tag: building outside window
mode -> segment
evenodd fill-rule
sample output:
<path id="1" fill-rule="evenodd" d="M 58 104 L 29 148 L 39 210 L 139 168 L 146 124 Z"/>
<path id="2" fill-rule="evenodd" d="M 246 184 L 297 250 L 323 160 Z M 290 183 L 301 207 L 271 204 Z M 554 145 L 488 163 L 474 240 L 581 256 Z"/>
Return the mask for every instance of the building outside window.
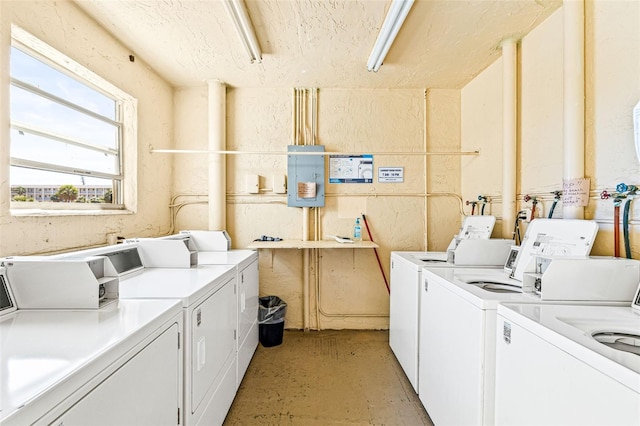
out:
<path id="1" fill-rule="evenodd" d="M 124 143 L 137 144 L 135 133 L 124 129 L 136 129 L 136 100 L 102 78 L 18 27 L 12 26 L 10 108 L 10 179 L 12 208 L 42 208 L 33 203 L 47 203 L 46 209 L 66 208 L 81 209 L 80 203 L 92 204 L 92 208 L 125 209 L 124 188 L 126 184 L 123 161 Z"/>

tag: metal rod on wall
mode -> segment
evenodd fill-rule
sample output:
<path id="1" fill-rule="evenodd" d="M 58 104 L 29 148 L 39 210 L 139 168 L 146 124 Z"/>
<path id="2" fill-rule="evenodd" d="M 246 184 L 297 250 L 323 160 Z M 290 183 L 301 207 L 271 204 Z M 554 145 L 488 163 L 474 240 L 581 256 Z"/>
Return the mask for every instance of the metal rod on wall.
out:
<path id="1" fill-rule="evenodd" d="M 381 156 L 385 155 L 400 156 L 472 156 L 481 154 L 479 150 L 474 151 L 428 152 L 346 152 L 314 151 L 281 152 L 273 151 L 243 151 L 221 150 L 190 150 L 168 149 L 157 149 L 150 146 L 149 152 L 154 153 L 192 154 L 214 154 L 237 155 L 317 155 L 321 156 L 344 155 L 352 156 L 365 155 L 376 155 Z"/>

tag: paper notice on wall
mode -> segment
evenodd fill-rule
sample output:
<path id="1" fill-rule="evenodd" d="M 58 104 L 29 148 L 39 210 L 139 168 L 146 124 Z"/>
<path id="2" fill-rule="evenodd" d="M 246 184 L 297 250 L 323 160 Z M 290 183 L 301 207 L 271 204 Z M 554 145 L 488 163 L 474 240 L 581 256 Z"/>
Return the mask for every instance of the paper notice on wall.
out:
<path id="1" fill-rule="evenodd" d="M 573 179 L 563 179 L 563 186 L 562 199 L 563 207 L 571 206 L 574 207 L 585 207 L 588 205 L 590 186 L 590 178 L 575 178 Z"/>
<path id="2" fill-rule="evenodd" d="M 316 198 L 316 182 L 298 182 L 297 194 L 299 198 L 305 199 L 310 198 Z"/>

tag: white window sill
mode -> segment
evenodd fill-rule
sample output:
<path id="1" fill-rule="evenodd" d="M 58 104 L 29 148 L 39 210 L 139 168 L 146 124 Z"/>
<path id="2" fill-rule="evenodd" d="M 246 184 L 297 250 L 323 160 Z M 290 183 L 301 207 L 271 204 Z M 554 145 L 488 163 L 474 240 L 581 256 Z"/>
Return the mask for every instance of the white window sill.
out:
<path id="1" fill-rule="evenodd" d="M 57 209 L 35 208 L 17 208 L 11 207 L 11 216 L 24 217 L 64 216 L 97 216 L 120 215 L 129 215 L 134 213 L 133 211 L 125 209 L 116 209 L 118 208 L 108 209 L 85 208 L 81 209 Z"/>

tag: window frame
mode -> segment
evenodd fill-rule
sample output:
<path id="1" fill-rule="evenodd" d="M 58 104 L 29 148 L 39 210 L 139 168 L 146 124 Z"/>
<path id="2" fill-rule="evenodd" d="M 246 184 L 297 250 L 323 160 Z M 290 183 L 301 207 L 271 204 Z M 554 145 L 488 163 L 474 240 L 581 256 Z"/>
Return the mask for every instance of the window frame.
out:
<path id="1" fill-rule="evenodd" d="M 116 105 L 116 114 L 113 120 L 99 115 L 78 105 L 29 85 L 26 90 L 49 100 L 89 115 L 116 126 L 117 130 L 118 174 L 105 173 L 58 165 L 49 168 L 47 163 L 40 163 L 36 161 L 13 158 L 9 149 L 9 166 L 35 166 L 36 169 L 109 179 L 112 183 L 113 203 L 65 203 L 45 201 L 33 202 L 11 202 L 11 213 L 16 215 L 33 214 L 55 214 L 59 211 L 69 214 L 75 211 L 83 215 L 88 211 L 102 211 L 116 213 L 135 212 L 137 205 L 136 201 L 137 141 L 137 99 L 92 71 L 16 25 L 11 25 L 11 47 L 18 49 L 86 86 L 114 100 Z M 82 148 L 94 150 L 90 143 L 78 141 L 46 131 L 45 137 L 74 145 L 80 144 Z M 10 75 L 10 85 L 24 89 L 25 84 Z M 11 129 L 20 130 L 24 124 L 13 120 L 9 116 Z M 34 126 L 26 126 L 27 132 L 38 135 L 38 129 Z M 111 151 L 112 156 L 114 150 L 102 147 L 97 150 Z M 14 183 L 9 182 L 10 189 Z"/>

